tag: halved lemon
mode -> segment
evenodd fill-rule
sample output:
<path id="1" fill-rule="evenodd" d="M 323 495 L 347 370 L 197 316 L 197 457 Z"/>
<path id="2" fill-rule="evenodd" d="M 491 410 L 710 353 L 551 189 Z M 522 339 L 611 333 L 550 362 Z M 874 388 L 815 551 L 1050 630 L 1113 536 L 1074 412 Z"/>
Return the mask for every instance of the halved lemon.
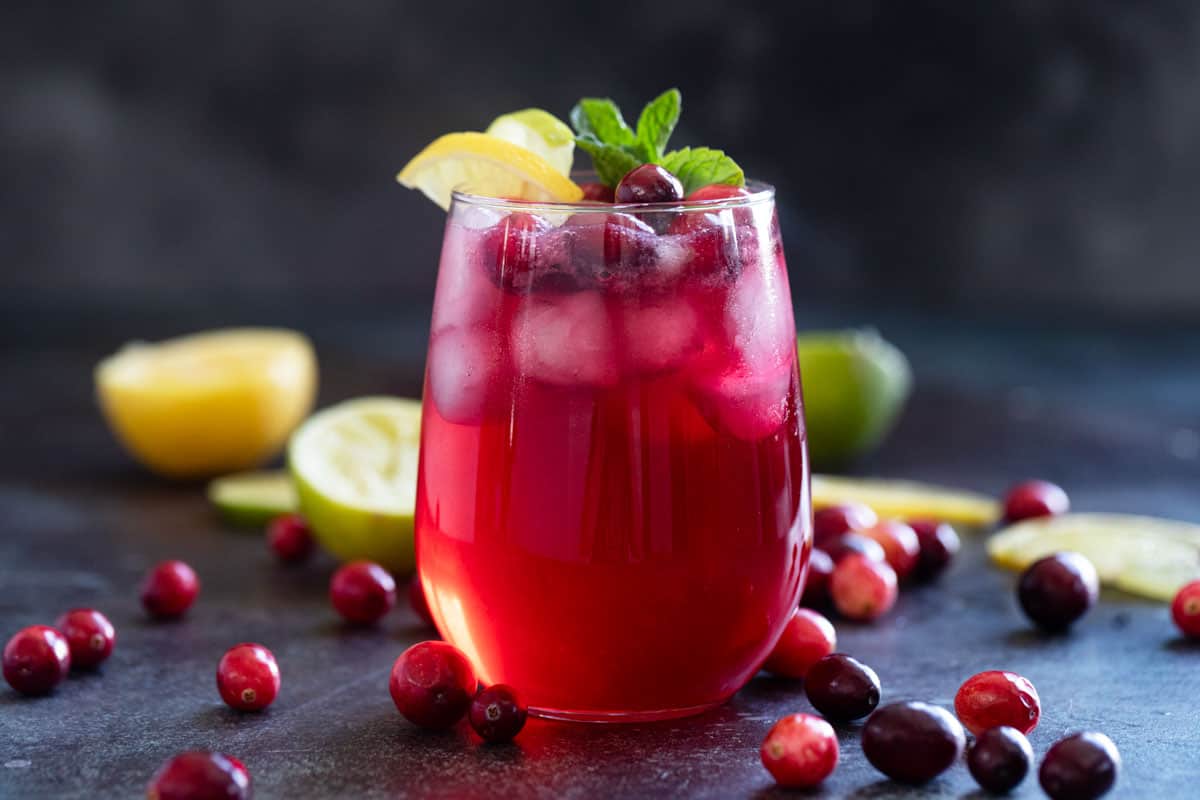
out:
<path id="1" fill-rule="evenodd" d="M 569 175 L 573 165 L 575 137 L 570 127 L 553 115 L 543 109 L 531 108 L 502 115 L 494 120 L 485 132 L 529 150 L 540 156 L 562 175 Z"/>
<path id="2" fill-rule="evenodd" d="M 972 492 L 911 481 L 840 477 L 825 475 L 812 475 L 813 506 L 819 508 L 849 502 L 857 502 L 869 506 L 882 517 L 905 519 L 928 518 L 974 527 L 985 527 L 997 521 L 1001 513 L 1000 504 L 988 496 Z"/>
<path id="3" fill-rule="evenodd" d="M 214 479 L 208 486 L 207 494 L 210 501 L 227 520 L 235 525 L 252 526 L 261 526 L 280 515 L 295 511 L 298 503 L 296 492 L 290 475 L 283 471 L 273 470 L 238 473 Z"/>

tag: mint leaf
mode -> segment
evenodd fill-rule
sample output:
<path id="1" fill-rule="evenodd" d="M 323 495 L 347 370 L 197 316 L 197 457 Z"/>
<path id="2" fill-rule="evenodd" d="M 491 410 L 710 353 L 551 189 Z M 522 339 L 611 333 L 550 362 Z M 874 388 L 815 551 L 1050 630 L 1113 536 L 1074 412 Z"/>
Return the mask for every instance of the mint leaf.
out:
<path id="1" fill-rule="evenodd" d="M 576 144 L 591 155 L 595 171 L 601 182 L 608 186 L 615 188 L 625 174 L 644 162 L 619 145 L 606 143 L 589 134 L 577 137 Z"/>
<path id="2" fill-rule="evenodd" d="M 693 148 L 686 147 L 666 154 L 660 164 L 678 178 L 683 185 L 685 195 L 701 187 L 712 184 L 727 184 L 735 186 L 743 186 L 745 182 L 743 170 L 721 150 L 702 147 Z"/>
<path id="3" fill-rule="evenodd" d="M 636 136 L 647 161 L 659 162 L 681 113 L 681 94 L 677 88 L 668 90 L 653 100 L 646 104 L 638 118 L 636 130 Z"/>
<path id="4" fill-rule="evenodd" d="M 631 146 L 635 144 L 635 135 L 623 118 L 618 106 L 609 98 L 584 98 L 577 103 L 570 113 L 570 120 L 579 137 L 593 136 L 599 143 L 623 146 Z"/>

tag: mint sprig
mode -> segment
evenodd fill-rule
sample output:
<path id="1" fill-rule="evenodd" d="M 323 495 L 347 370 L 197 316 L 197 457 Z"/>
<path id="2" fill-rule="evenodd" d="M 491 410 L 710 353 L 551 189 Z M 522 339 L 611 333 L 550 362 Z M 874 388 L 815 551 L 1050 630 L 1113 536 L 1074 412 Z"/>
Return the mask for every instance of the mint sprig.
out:
<path id="1" fill-rule="evenodd" d="M 646 163 L 658 163 L 679 178 L 686 193 L 714 183 L 742 186 L 745 181 L 742 169 L 722 151 L 703 147 L 688 147 L 669 152 L 664 152 L 677 124 L 681 110 L 681 95 L 678 89 L 669 89 L 645 105 L 639 116 L 634 130 L 629 127 L 616 103 L 607 98 L 584 98 L 571 110 L 570 119 L 576 133 L 576 144 L 591 155 L 596 173 L 602 183 L 614 188 L 629 170 Z"/>

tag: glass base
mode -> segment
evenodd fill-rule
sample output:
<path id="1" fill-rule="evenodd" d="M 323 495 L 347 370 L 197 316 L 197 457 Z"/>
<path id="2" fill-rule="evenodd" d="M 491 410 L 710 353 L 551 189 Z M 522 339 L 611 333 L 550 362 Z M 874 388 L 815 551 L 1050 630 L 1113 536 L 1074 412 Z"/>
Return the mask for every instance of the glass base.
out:
<path id="1" fill-rule="evenodd" d="M 597 711 L 552 709 L 531 707 L 527 710 L 530 715 L 549 720 L 572 722 L 595 723 L 631 723 L 670 720 L 700 714 L 722 705 L 728 697 L 711 703 L 680 708 L 651 710 L 623 711 Z"/>

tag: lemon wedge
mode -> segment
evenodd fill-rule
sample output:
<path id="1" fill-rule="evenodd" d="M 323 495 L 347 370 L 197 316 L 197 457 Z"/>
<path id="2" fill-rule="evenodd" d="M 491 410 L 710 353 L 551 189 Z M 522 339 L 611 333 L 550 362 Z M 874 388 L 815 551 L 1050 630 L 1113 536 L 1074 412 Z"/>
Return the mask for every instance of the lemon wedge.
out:
<path id="1" fill-rule="evenodd" d="M 839 477 L 824 475 L 812 475 L 813 506 L 818 508 L 850 502 L 857 502 L 869 506 L 882 517 L 906 519 L 929 518 L 972 527 L 985 527 L 998 521 L 1001 511 L 1000 504 L 990 497 L 976 493 L 911 481 Z"/>
<path id="2" fill-rule="evenodd" d="M 570 127 L 549 112 L 535 107 L 502 115 L 492 122 L 485 132 L 531 151 L 541 157 L 562 175 L 569 176 L 574 160 L 575 137 Z"/>

